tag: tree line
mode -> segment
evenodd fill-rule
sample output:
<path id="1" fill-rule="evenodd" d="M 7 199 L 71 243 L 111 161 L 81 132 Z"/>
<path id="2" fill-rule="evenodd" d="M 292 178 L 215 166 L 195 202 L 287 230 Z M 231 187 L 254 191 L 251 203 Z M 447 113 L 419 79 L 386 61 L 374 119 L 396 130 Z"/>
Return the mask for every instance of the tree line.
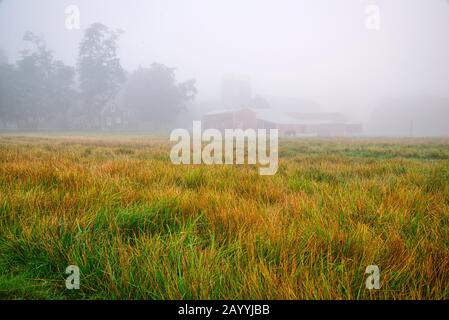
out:
<path id="1" fill-rule="evenodd" d="M 12 126 L 22 129 L 31 129 L 44 128 L 52 125 L 62 129 L 86 129 L 95 130 L 106 127 L 113 127 L 111 123 L 116 120 L 107 117 L 120 117 L 120 124 L 126 122 L 130 128 L 139 123 L 146 123 L 149 129 L 159 130 L 172 121 L 181 110 L 185 109 L 188 102 L 193 100 L 197 92 L 194 79 L 178 83 L 175 76 L 175 69 L 160 63 L 154 63 L 149 67 L 141 67 L 131 72 L 126 72 L 122 66 L 117 52 L 119 39 L 123 32 L 119 30 L 113 30 L 100 23 L 94 23 L 86 30 L 80 43 L 76 66 L 70 66 L 55 58 L 52 50 L 48 48 L 44 39 L 30 32 L 25 33 L 23 40 L 30 44 L 30 49 L 21 51 L 19 59 L 11 64 L 0 54 L 0 121 L 3 126 Z"/>

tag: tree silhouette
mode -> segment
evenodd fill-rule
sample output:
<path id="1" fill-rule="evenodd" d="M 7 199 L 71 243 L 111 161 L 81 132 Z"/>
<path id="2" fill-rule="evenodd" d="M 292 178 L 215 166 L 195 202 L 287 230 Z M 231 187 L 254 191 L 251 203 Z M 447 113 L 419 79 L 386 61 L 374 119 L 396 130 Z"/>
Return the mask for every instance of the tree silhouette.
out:
<path id="1" fill-rule="evenodd" d="M 195 80 L 189 80 L 184 82 L 178 83 L 175 76 L 174 69 L 159 63 L 153 63 L 150 68 L 139 68 L 130 75 L 128 83 L 126 87 L 125 101 L 125 105 L 134 111 L 139 120 L 145 120 L 150 122 L 154 129 L 161 129 L 167 124 L 173 121 L 176 116 L 185 106 L 186 102 L 193 100 L 197 92 L 195 85 Z"/>
<path id="2" fill-rule="evenodd" d="M 101 113 L 106 103 L 115 97 L 125 80 L 125 74 L 117 54 L 118 44 L 116 44 L 122 31 L 113 31 L 104 25 L 99 23 L 94 23 L 85 32 L 84 37 L 79 46 L 79 54 L 77 68 L 79 73 L 80 89 L 84 107 L 88 117 L 86 120 L 90 128 L 98 128 L 100 124 Z"/>

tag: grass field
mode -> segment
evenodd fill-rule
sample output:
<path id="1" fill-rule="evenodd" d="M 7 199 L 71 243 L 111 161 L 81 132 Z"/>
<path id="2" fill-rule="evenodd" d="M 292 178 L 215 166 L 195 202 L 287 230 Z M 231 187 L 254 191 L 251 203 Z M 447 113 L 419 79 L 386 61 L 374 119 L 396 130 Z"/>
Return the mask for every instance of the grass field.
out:
<path id="1" fill-rule="evenodd" d="M 442 299 L 449 299 L 449 140 L 333 139 L 281 140 L 279 170 L 275 176 L 260 176 L 255 166 L 204 165 L 176 166 L 170 163 L 168 139 L 140 136 L 0 135 L 0 298 L 87 299 Z M 79 265 L 81 272 L 81 290 L 65 289 L 65 268 L 71 264 Z M 365 287 L 365 268 L 372 264 L 380 266 L 381 289 L 369 291 Z"/>

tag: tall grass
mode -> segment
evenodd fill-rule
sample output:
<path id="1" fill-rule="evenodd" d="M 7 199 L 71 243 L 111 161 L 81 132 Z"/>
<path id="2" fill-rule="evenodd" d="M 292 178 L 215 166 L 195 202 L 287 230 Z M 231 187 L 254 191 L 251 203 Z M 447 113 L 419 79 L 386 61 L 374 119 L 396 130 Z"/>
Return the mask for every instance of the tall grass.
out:
<path id="1" fill-rule="evenodd" d="M 413 299 L 449 299 L 449 140 L 282 140 L 280 146 L 280 168 L 275 176 L 260 176 L 255 166 L 201 165 L 173 166 L 168 157 L 170 145 L 163 139 L 141 137 L 73 136 L 0 136 L 0 298 L 89 299 Z M 370 291 L 365 288 L 365 268 L 373 263 L 381 269 L 381 289 Z M 65 268 L 73 263 L 81 268 L 81 290 L 65 289 Z"/>

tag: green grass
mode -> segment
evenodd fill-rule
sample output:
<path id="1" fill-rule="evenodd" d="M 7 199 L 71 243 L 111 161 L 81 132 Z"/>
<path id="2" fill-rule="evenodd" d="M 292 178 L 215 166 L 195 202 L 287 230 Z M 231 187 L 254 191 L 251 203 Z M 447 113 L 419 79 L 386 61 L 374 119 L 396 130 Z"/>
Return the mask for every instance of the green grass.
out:
<path id="1" fill-rule="evenodd" d="M 255 166 L 202 165 L 174 166 L 168 158 L 170 145 L 165 138 L 125 135 L 4 135 L 0 136 L 0 298 L 7 299 L 358 299 L 449 299 L 449 139 L 328 139 L 282 140 L 280 144 L 280 165 L 276 176 L 260 176 Z M 376 291 L 365 290 L 365 267 L 371 264 L 379 265 L 381 272 L 381 289 Z M 81 290 L 65 289 L 65 268 L 73 263 L 81 269 Z"/>

